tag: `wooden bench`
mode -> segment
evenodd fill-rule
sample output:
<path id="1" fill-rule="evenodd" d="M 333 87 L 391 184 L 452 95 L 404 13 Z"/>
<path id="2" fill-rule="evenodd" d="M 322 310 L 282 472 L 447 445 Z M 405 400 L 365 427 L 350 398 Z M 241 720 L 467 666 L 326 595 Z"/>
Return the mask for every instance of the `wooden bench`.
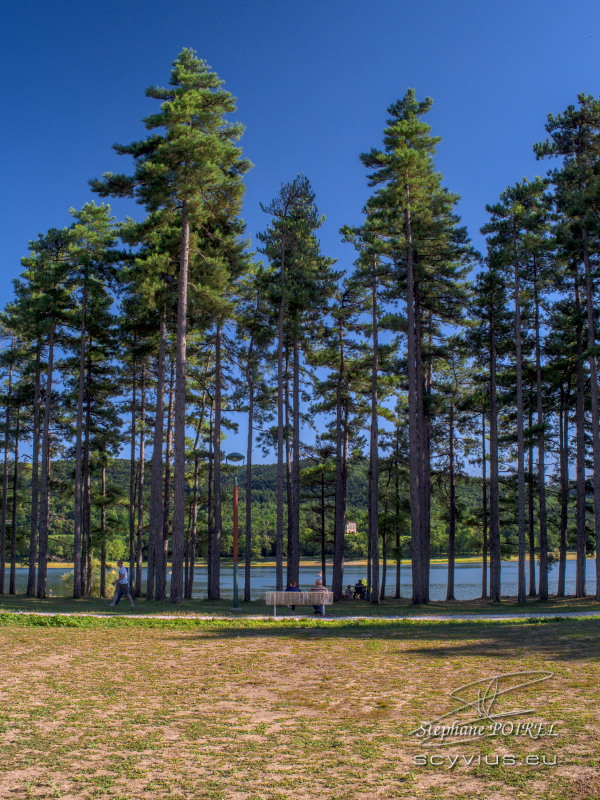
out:
<path id="1" fill-rule="evenodd" d="M 324 605 L 331 605 L 333 602 L 333 592 L 329 591 L 301 591 L 297 592 L 289 591 L 270 591 L 266 593 L 266 605 L 273 605 L 273 616 L 277 617 L 277 605 Z"/>

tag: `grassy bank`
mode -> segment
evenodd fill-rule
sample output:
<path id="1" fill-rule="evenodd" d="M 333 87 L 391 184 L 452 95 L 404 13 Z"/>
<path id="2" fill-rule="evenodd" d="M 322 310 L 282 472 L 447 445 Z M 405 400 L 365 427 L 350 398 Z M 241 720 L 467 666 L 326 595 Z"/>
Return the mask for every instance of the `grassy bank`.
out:
<path id="1" fill-rule="evenodd" d="M 376 605 L 360 601 L 341 601 L 328 608 L 328 615 L 335 617 L 366 616 L 423 616 L 457 614 L 492 614 L 539 613 L 552 615 L 556 613 L 600 611 L 600 603 L 591 598 L 552 598 L 543 603 L 536 599 L 530 599 L 524 604 L 517 603 L 515 598 L 504 598 L 499 604 L 486 600 L 454 601 L 431 602 L 426 605 L 414 605 L 408 600 L 386 600 Z M 232 603 L 230 599 L 217 601 L 195 600 L 186 601 L 177 606 L 167 601 L 147 601 L 143 598 L 136 600 L 136 608 L 132 611 L 125 597 L 117 608 L 108 605 L 108 601 L 92 598 L 75 599 L 63 597 L 41 599 L 18 595 L 5 595 L 0 598 L 0 611 L 38 611 L 46 613 L 98 613 L 116 615 L 127 613 L 161 615 L 207 615 L 230 616 Z M 253 601 L 248 603 L 240 602 L 239 616 L 272 615 L 272 608 L 265 605 L 264 601 Z M 278 607 L 278 614 L 291 617 L 291 612 L 285 607 Z M 297 612 L 312 614 L 311 607 L 300 607 Z"/>

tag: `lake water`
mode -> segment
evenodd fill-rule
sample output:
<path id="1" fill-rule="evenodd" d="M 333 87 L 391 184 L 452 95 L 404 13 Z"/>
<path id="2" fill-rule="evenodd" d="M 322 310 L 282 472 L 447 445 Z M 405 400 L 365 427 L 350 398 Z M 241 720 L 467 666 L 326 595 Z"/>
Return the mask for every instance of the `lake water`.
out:
<path id="1" fill-rule="evenodd" d="M 481 597 L 481 562 L 457 564 L 455 571 L 455 595 L 458 600 L 475 599 Z M 257 565 L 252 568 L 251 599 L 262 599 L 266 591 L 275 589 L 275 568 L 271 565 L 267 566 Z M 446 599 L 447 564 L 432 564 L 430 572 L 430 597 L 433 601 Z M 502 595 L 515 596 L 517 592 L 518 566 L 516 561 L 502 562 L 501 581 Z M 48 569 L 47 585 L 56 597 L 66 593 L 60 579 L 67 567 Z M 231 564 L 221 564 L 221 589 L 223 598 L 232 598 L 233 580 L 233 569 Z M 206 566 L 196 567 L 193 596 L 198 599 L 206 598 L 207 588 Z M 300 567 L 300 588 L 310 588 L 318 576 L 320 565 L 315 565 Z M 366 566 L 349 564 L 344 569 L 344 585 L 355 583 L 366 576 Z M 412 585 L 410 565 L 403 565 L 401 571 L 401 595 L 406 598 L 411 598 Z M 586 587 L 588 595 L 595 594 L 595 559 L 586 559 Z M 576 562 L 568 559 L 566 567 L 566 595 L 574 595 Z M 17 568 L 16 587 L 17 593 L 25 593 L 27 581 L 27 568 Z M 388 568 L 386 593 L 391 597 L 395 591 L 395 564 L 389 564 Z M 557 593 L 558 569 L 556 564 L 549 573 L 549 593 Z M 244 571 L 240 565 L 239 576 L 239 592 L 242 599 L 244 588 Z M 329 586 L 331 578 L 331 568 L 328 564 L 326 578 Z M 7 569 L 5 590 L 8 590 L 9 571 Z"/>

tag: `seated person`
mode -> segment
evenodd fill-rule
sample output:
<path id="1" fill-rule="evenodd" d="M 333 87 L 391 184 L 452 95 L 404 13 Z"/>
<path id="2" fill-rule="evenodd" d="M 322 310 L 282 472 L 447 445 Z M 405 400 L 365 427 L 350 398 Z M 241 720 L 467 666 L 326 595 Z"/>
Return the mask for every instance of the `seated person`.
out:
<path id="1" fill-rule="evenodd" d="M 315 584 L 310 591 L 313 592 L 328 592 L 327 588 L 323 584 L 322 579 L 316 579 Z M 313 605 L 314 613 L 316 615 L 325 615 L 325 605 Z"/>
<path id="2" fill-rule="evenodd" d="M 302 591 L 298 588 L 297 582 L 294 580 L 290 580 L 285 590 L 287 592 L 298 592 Z M 295 611 L 296 606 L 294 605 L 289 605 L 288 607 L 293 611 Z"/>
<path id="3" fill-rule="evenodd" d="M 354 591 L 354 595 L 355 599 L 365 599 L 366 595 L 366 585 L 362 579 L 355 584 Z"/>

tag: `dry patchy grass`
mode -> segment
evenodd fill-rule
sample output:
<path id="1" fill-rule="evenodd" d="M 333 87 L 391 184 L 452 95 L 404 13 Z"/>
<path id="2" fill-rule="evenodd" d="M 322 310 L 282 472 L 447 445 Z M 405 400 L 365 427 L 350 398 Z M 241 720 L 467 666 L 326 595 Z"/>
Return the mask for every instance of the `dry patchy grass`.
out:
<path id="1" fill-rule="evenodd" d="M 100 620 L 81 627 L 39 627 L 11 622 L 0 627 L 0 647 L 3 654 L 0 690 L 0 798 L 23 798 L 201 800 L 326 800 L 408 798 L 452 798 L 586 800 L 600 797 L 599 735 L 600 731 L 600 624 L 597 620 L 548 622 L 542 624 L 408 623 L 290 625 L 286 623 L 194 623 L 182 620 L 152 625 Z M 540 686 L 526 688 L 516 702 L 535 709 L 535 721 L 554 722 L 559 736 L 538 741 L 509 737 L 429 750 L 460 758 L 454 766 L 416 766 L 413 756 L 427 752 L 408 733 L 418 725 L 448 712 L 457 704 L 448 697 L 451 689 L 495 674 L 540 669 L 553 671 L 554 677 Z M 536 767 L 520 762 L 535 753 L 558 757 L 556 766 Z M 517 756 L 516 766 L 485 764 L 506 753 Z M 462 756 L 477 758 L 465 765 Z"/>

